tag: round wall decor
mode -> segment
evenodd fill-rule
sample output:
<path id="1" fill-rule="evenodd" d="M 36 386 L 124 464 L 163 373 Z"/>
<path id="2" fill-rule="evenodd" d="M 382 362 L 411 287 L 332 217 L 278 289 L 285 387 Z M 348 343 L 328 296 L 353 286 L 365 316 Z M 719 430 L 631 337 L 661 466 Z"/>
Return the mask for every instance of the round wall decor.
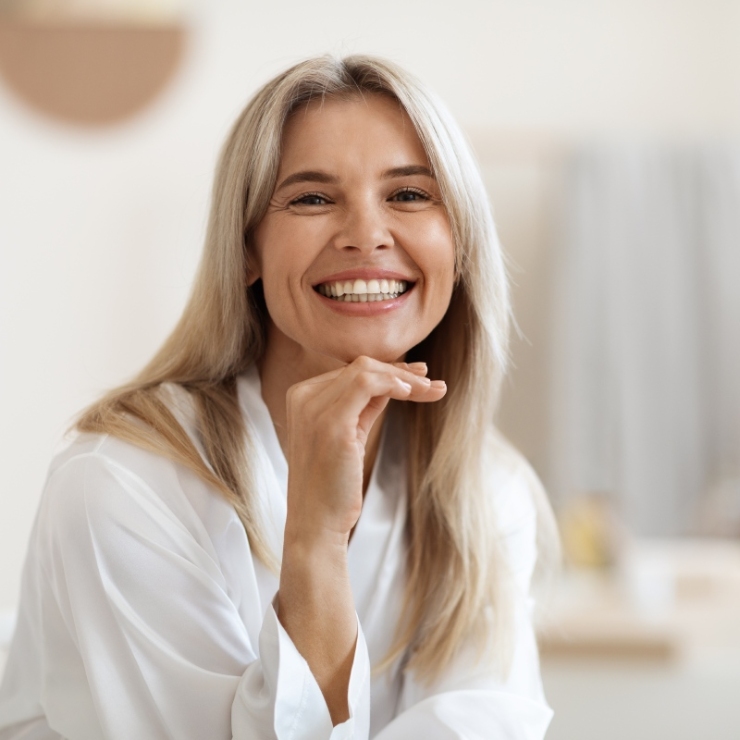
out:
<path id="1" fill-rule="evenodd" d="M 0 18 L 0 75 L 17 96 L 38 111 L 69 123 L 91 126 L 112 124 L 135 114 L 157 97 L 174 75 L 182 59 L 187 35 L 185 26 L 176 22 L 147 24 L 99 19 L 38 20 L 3 14 Z"/>

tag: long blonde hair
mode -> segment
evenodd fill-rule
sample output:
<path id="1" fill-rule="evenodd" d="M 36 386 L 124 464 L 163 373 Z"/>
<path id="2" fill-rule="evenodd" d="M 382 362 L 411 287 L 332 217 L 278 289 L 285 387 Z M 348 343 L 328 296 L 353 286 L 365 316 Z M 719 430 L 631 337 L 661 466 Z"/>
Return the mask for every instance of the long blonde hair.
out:
<path id="1" fill-rule="evenodd" d="M 403 617 L 384 667 L 406 652 L 409 668 L 428 681 L 440 675 L 467 634 L 474 634 L 497 655 L 504 656 L 509 607 L 491 503 L 496 492 L 486 490 L 485 466 L 495 464 L 492 419 L 506 367 L 510 309 L 506 273 L 484 186 L 467 144 L 443 105 L 413 77 L 387 61 L 365 56 L 336 59 L 326 56 L 299 63 L 261 87 L 237 120 L 223 148 L 216 173 L 204 252 L 191 297 L 176 328 L 150 363 L 133 382 L 110 393 L 84 413 L 77 425 L 80 430 L 114 435 L 185 464 L 230 500 L 242 521 L 254 554 L 270 567 L 278 567 L 278 554 L 269 551 L 252 482 L 251 461 L 244 445 L 246 430 L 236 402 L 236 379 L 264 351 L 266 311 L 260 283 L 246 289 L 245 277 L 250 266 L 250 235 L 264 215 L 276 181 L 284 123 L 296 107 L 316 98 L 382 94 L 396 99 L 412 120 L 441 188 L 455 241 L 457 280 L 447 315 L 429 336 L 409 353 L 409 358 L 428 361 L 431 377 L 446 379 L 449 391 L 441 403 L 403 405 L 408 443 L 408 541 L 407 580 Z M 199 431 L 207 460 L 203 459 L 158 392 L 164 382 L 180 384 L 192 394 L 198 414 Z M 491 612 L 495 613 L 494 640 L 482 616 Z"/>

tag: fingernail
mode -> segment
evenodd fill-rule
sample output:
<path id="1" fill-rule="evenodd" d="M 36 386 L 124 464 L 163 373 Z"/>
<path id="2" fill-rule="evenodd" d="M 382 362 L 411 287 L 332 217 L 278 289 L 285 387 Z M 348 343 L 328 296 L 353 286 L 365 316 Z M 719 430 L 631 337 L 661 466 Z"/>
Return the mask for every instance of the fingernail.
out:
<path id="1" fill-rule="evenodd" d="M 413 363 L 408 363 L 407 365 L 410 370 L 415 371 L 421 371 L 426 373 L 428 368 L 427 367 L 427 363 L 423 362 L 415 362 Z"/>
<path id="2" fill-rule="evenodd" d="M 435 380 L 430 383 L 432 388 L 441 389 L 446 388 L 446 382 L 442 380 Z"/>

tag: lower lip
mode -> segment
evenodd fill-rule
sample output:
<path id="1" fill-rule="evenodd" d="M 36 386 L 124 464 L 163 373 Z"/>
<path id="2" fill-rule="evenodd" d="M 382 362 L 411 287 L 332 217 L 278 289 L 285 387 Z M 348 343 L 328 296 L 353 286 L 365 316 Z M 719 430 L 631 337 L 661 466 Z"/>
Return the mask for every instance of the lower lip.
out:
<path id="1" fill-rule="evenodd" d="M 329 298 L 315 291 L 314 292 L 318 299 L 334 311 L 342 315 L 359 317 L 378 316 L 402 307 L 416 286 L 413 286 L 396 298 L 382 301 L 366 302 L 349 302 L 341 301 Z"/>

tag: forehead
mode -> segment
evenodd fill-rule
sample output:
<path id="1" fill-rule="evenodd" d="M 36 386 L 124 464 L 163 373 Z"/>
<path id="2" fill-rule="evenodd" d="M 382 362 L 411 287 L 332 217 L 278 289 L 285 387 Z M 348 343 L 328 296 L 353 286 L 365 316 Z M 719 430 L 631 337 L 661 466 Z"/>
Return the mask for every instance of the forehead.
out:
<path id="1" fill-rule="evenodd" d="M 366 166 L 373 161 L 381 168 L 395 167 L 410 164 L 429 164 L 426 154 L 409 116 L 398 102 L 391 97 L 375 93 L 367 93 L 347 98 L 330 97 L 309 102 L 293 111 L 283 130 L 280 173 L 308 166 L 323 169 L 332 165 L 362 164 Z"/>

